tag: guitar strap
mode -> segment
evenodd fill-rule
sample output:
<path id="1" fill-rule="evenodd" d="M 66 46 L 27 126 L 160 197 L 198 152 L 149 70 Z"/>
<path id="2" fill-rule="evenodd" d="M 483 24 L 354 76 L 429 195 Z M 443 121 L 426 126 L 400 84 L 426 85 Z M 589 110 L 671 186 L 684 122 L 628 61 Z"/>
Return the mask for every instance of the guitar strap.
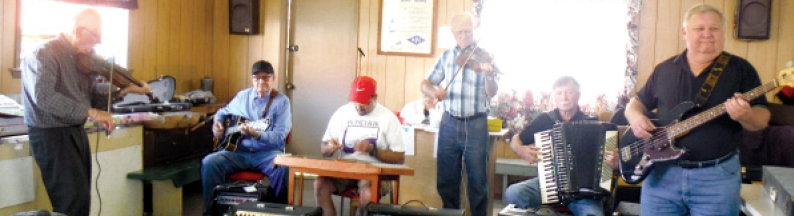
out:
<path id="1" fill-rule="evenodd" d="M 278 92 L 276 89 L 272 89 L 270 95 L 268 102 L 264 111 L 262 115 L 262 118 L 265 119 L 267 114 L 268 114 L 269 110 L 270 107 L 275 97 L 277 96 Z"/>
<path id="2" fill-rule="evenodd" d="M 552 111 L 547 112 L 547 114 L 551 119 L 554 123 L 554 124 L 561 123 L 562 123 L 558 117 L 557 119 L 557 115 L 556 112 L 552 110 Z"/>
<path id="3" fill-rule="evenodd" d="M 707 102 L 720 78 L 721 74 L 723 73 L 725 68 L 729 62 L 731 57 L 727 52 L 722 52 L 715 63 L 701 89 L 695 99 L 695 104 L 700 107 L 704 105 Z"/>

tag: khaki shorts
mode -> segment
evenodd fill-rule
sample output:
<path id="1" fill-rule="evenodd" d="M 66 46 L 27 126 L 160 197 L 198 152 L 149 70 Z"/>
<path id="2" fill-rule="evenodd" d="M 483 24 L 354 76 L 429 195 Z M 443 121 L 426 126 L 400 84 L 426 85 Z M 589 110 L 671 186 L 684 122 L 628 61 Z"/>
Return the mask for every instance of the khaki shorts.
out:
<path id="1" fill-rule="evenodd" d="M 370 181 L 366 180 L 342 179 L 334 179 L 336 178 L 330 180 L 336 188 L 335 194 L 338 194 L 348 190 L 351 188 L 359 188 L 359 190 L 354 191 L 358 196 L 360 188 L 369 187 L 370 185 Z M 380 195 L 382 196 L 390 192 L 392 186 L 391 181 L 381 181 L 380 190 Z"/>

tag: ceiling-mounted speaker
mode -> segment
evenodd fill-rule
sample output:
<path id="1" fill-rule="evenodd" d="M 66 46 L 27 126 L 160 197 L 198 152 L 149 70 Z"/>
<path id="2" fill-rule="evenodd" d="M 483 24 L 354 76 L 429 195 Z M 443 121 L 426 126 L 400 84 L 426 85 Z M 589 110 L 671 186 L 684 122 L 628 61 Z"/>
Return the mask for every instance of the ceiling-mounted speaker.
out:
<path id="1" fill-rule="evenodd" d="M 253 35 L 259 33 L 259 27 L 258 23 L 259 19 L 259 0 L 229 0 L 230 8 L 229 18 L 230 24 L 230 34 L 236 34 Z"/>
<path id="2" fill-rule="evenodd" d="M 737 3 L 737 7 L 735 15 L 734 27 L 735 29 L 735 37 L 738 39 L 749 39 L 764 40 L 769 39 L 770 35 L 771 18 L 772 0 L 739 0 Z"/>

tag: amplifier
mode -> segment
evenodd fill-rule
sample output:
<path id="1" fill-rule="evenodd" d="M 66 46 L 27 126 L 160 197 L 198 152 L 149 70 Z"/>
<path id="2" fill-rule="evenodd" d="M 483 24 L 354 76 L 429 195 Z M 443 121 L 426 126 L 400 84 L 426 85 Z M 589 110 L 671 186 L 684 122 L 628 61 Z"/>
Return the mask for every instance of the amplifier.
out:
<path id="1" fill-rule="evenodd" d="M 227 212 L 233 207 L 247 201 L 265 201 L 268 197 L 268 187 L 258 183 L 248 182 L 236 182 L 232 183 L 219 185 L 214 188 L 214 201 L 212 207 L 212 215 L 222 215 Z"/>
<path id="2" fill-rule="evenodd" d="M 780 210 L 788 216 L 794 216 L 794 199 L 792 196 L 792 192 L 794 192 L 794 168 L 779 167 L 773 166 L 763 166 L 763 185 L 765 194 L 769 196 L 775 207 Z"/>
<path id="3" fill-rule="evenodd" d="M 464 210 L 458 209 L 441 209 L 437 208 L 429 207 L 420 201 L 412 200 L 402 205 L 382 204 L 369 204 L 366 206 L 366 210 L 370 216 L 464 216 Z M 416 207 L 406 206 L 412 202 L 417 202 L 421 203 L 424 207 Z"/>
<path id="4" fill-rule="evenodd" d="M 229 215 L 232 216 L 322 216 L 322 209 L 318 207 L 298 207 L 282 204 L 259 202 L 247 201 L 232 208 Z"/>

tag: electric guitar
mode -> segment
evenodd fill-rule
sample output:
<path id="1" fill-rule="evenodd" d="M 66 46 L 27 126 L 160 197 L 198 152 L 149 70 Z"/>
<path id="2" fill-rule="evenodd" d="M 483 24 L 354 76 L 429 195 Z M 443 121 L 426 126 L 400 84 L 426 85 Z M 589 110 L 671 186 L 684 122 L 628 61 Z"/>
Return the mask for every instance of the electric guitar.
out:
<path id="1" fill-rule="evenodd" d="M 244 126 L 248 126 L 261 133 L 263 133 L 269 129 L 272 125 L 272 122 L 270 118 L 268 118 L 246 123 L 247 119 L 240 116 L 233 116 L 227 120 L 230 122 L 228 123 L 229 127 L 225 130 L 223 139 L 217 144 L 216 150 L 219 151 L 225 149 L 229 151 L 235 151 L 242 137 L 241 128 Z"/>
<path id="2" fill-rule="evenodd" d="M 631 184 L 637 184 L 643 181 L 652 169 L 652 166 L 657 163 L 675 160 L 684 154 L 688 150 L 675 146 L 674 142 L 676 138 L 680 138 L 695 128 L 726 113 L 726 109 L 723 103 L 680 122 L 681 116 L 697 106 L 692 102 L 685 102 L 676 106 L 663 118 L 656 120 L 651 120 L 653 124 L 657 126 L 656 130 L 651 132 L 652 137 L 647 139 L 640 139 L 634 136 L 634 133 L 630 129 L 625 132 L 618 145 L 620 158 L 619 162 L 621 175 L 625 182 Z M 741 95 L 742 99 L 749 101 L 762 96 L 766 93 L 775 89 L 782 84 L 789 86 L 794 79 L 792 75 L 794 72 L 794 68 L 789 68 L 780 72 L 780 78 L 776 79 L 771 82 L 755 88 Z"/>

